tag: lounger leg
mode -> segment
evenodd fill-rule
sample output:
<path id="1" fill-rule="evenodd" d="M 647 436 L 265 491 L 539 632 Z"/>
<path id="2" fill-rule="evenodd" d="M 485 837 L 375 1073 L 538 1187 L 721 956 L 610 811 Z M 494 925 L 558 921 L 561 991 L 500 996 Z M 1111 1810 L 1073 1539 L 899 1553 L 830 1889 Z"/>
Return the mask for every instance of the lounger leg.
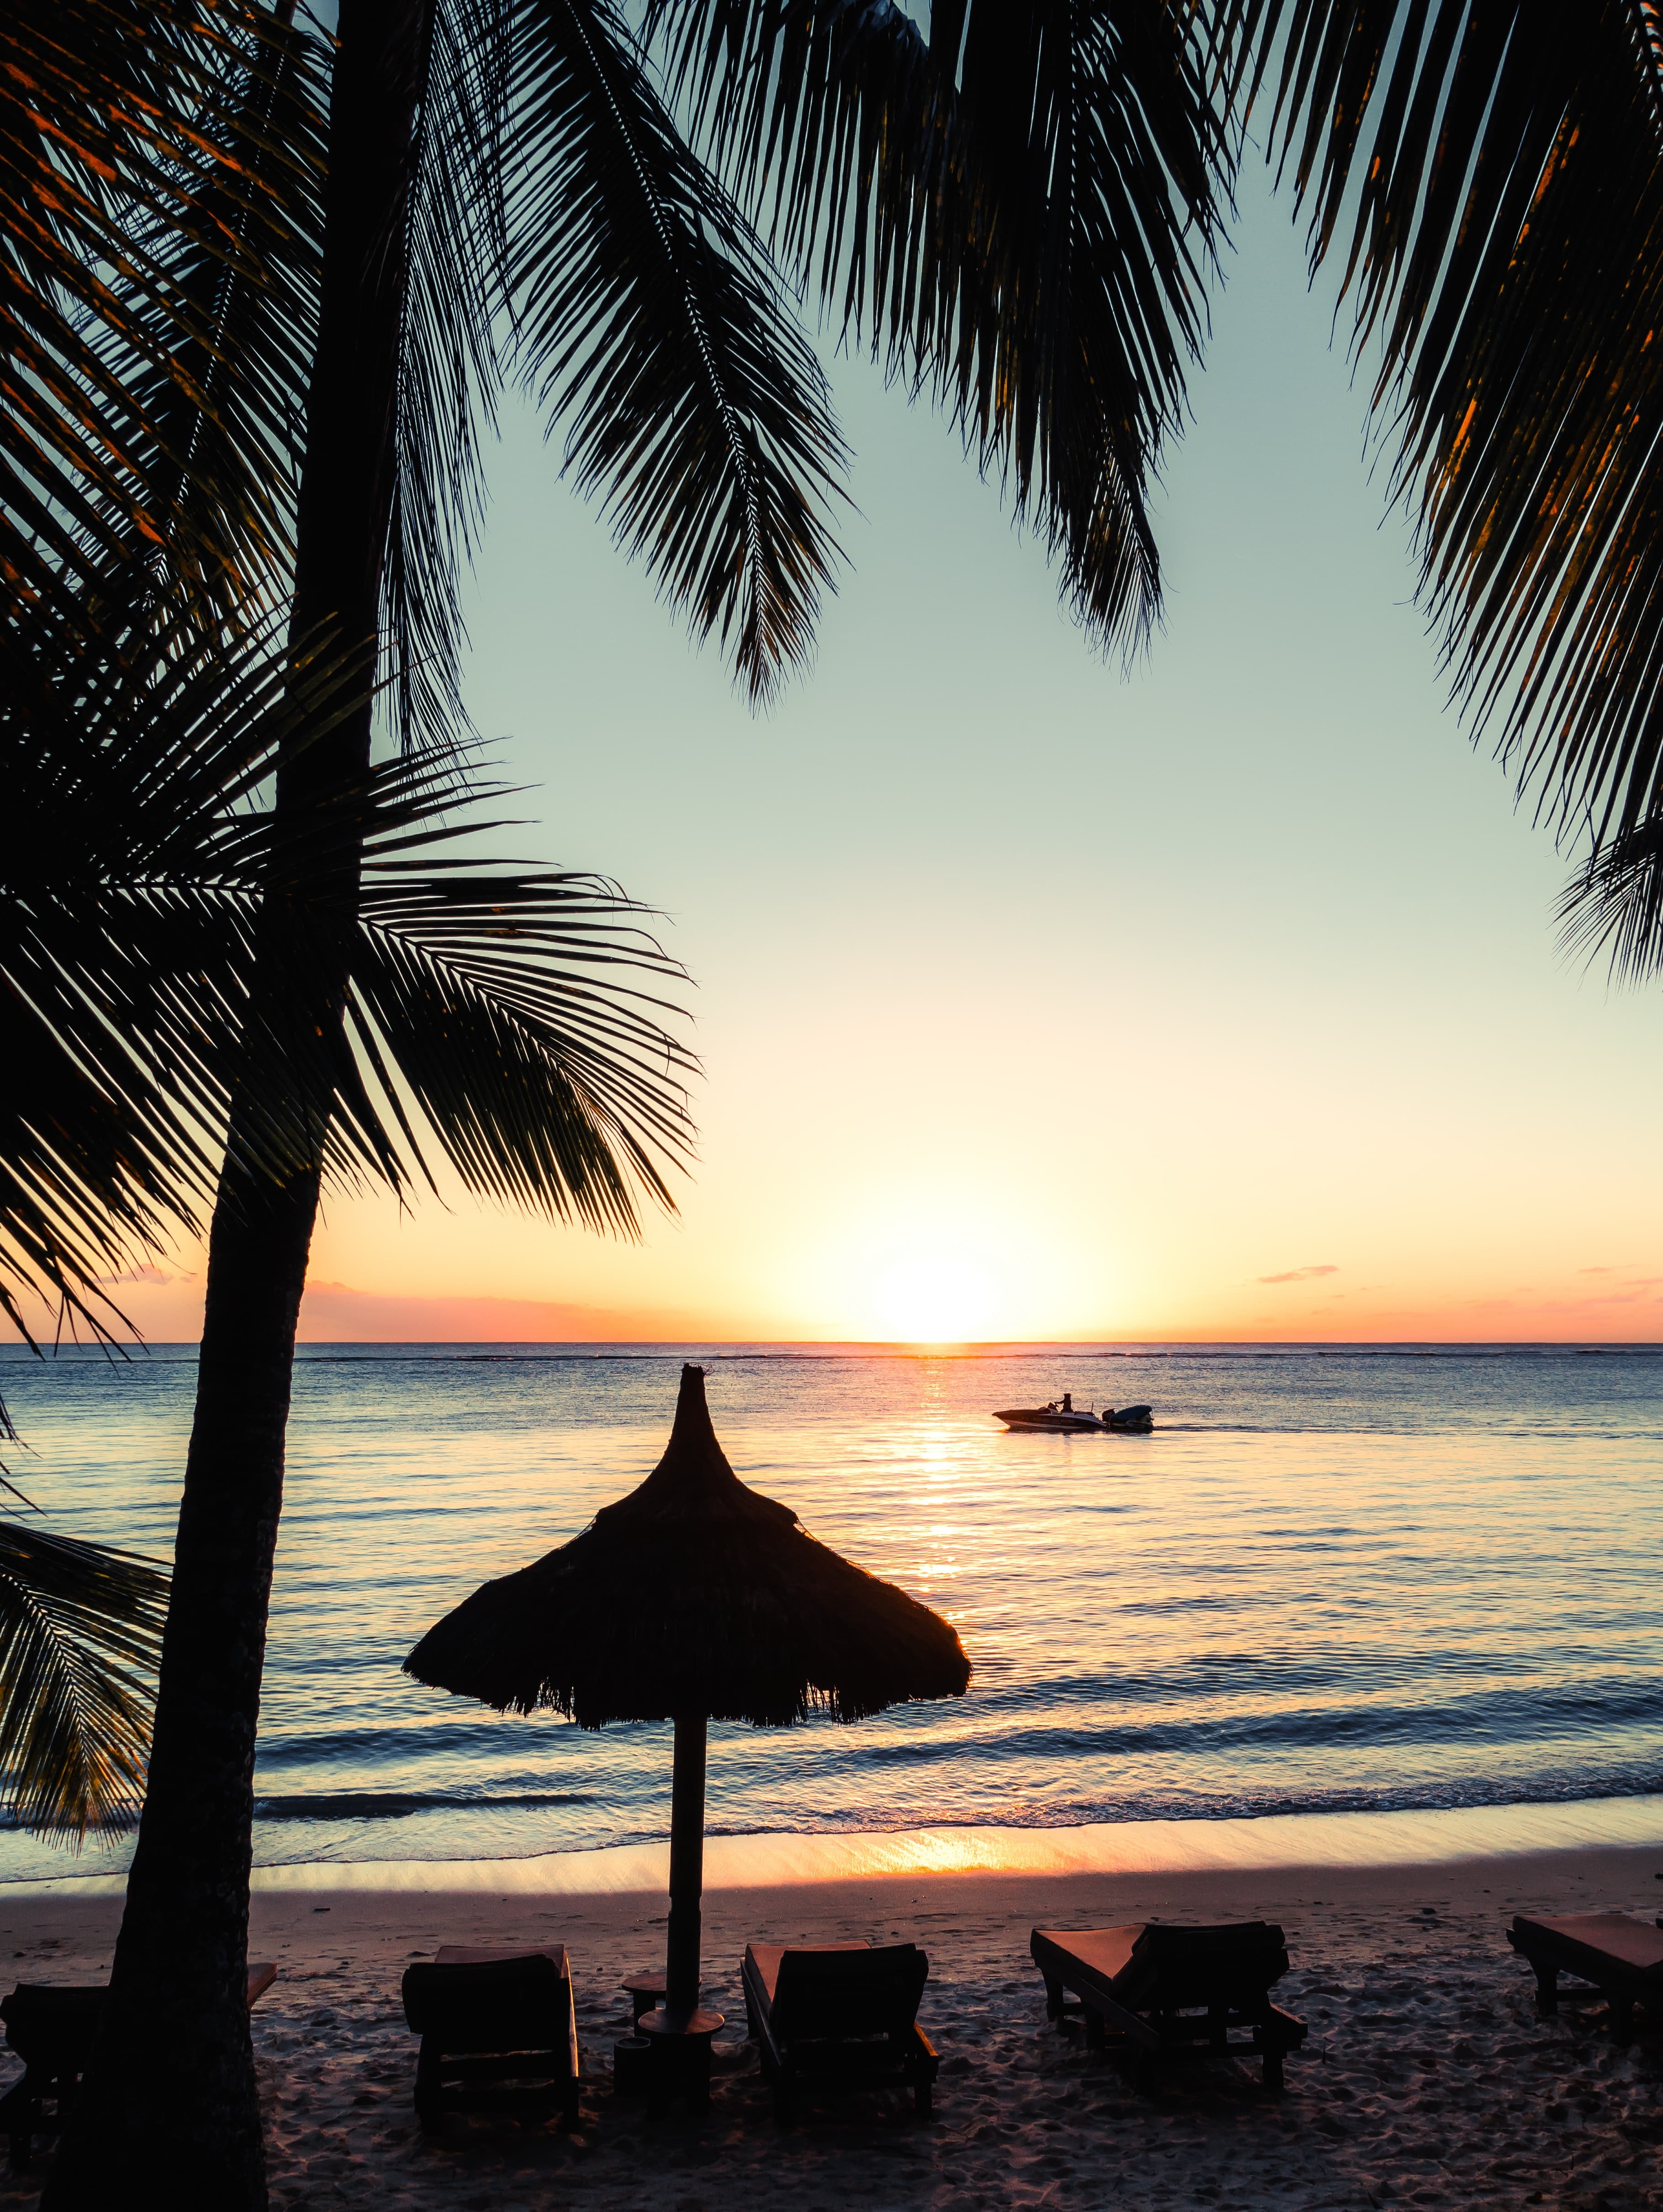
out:
<path id="1" fill-rule="evenodd" d="M 933 2084 L 928 2079 L 921 2078 L 915 2083 L 915 2106 L 917 2113 L 920 2118 L 927 2118 L 933 2116 Z"/>
<path id="2" fill-rule="evenodd" d="M 1107 2039 L 1106 2026 L 1101 2015 L 1087 2002 L 1084 2014 L 1087 2040 L 1088 2046 L 1101 2047 L 1106 2045 Z"/>
<path id="3" fill-rule="evenodd" d="M 424 2130 L 432 2131 L 440 2126 L 443 2115 L 440 2074 L 442 2054 L 431 2036 L 423 2036 L 418 2051 L 414 2097 L 415 2107 L 419 2124 Z"/>
<path id="4" fill-rule="evenodd" d="M 1214 2004 L 1208 2007 L 1209 2042 L 1215 2047 L 1222 2047 L 1227 2044 L 1227 2007 Z"/>
<path id="5" fill-rule="evenodd" d="M 1538 2002 L 1541 2011 L 1547 2015 L 1556 2015 L 1558 2008 L 1557 1999 L 1558 1970 L 1554 1965 L 1544 1962 L 1532 1962 L 1537 1983 Z"/>
<path id="6" fill-rule="evenodd" d="M 1273 2045 L 1265 2050 L 1263 2059 L 1263 2078 L 1264 2089 L 1270 2095 L 1281 2096 L 1285 2087 L 1283 2054 L 1280 2046 Z"/>
<path id="7" fill-rule="evenodd" d="M 1624 2044 L 1631 2039 L 1633 2032 L 1633 2000 L 1629 1996 L 1612 1994 L 1609 2001 L 1612 2034 L 1617 2042 Z"/>
<path id="8" fill-rule="evenodd" d="M 1048 2018 L 1053 2021 L 1061 2021 L 1064 2012 L 1065 1993 L 1062 1984 L 1046 1976 L 1045 1982 L 1046 1995 L 1046 2010 Z"/>

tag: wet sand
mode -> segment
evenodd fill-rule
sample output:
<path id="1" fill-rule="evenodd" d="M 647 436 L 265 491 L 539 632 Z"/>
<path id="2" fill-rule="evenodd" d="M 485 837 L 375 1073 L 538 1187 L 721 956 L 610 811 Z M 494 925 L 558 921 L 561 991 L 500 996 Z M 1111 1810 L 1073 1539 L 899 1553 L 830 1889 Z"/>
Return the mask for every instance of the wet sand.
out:
<path id="1" fill-rule="evenodd" d="M 624 2212 L 649 2203 L 669 2212 L 848 2212 L 849 2206 L 1331 2208 L 1398 2203 L 1471 2208 L 1663 2206 L 1663 2014 L 1619 2049 L 1598 2001 L 1538 2017 L 1531 1976 L 1502 1933 L 1514 1910 L 1663 1911 L 1663 1853 L 1589 1850 L 1413 1866 L 1098 1876 L 919 1875 L 710 1893 L 705 1909 L 706 2002 L 727 2013 L 710 2111 L 646 2111 L 611 2094 L 611 2045 L 628 2027 L 621 1975 L 661 1961 L 663 1899 L 292 1889 L 255 1896 L 253 1951 L 281 1966 L 254 2019 L 274 2208 L 369 2204 L 393 2212 Z M 1209 2062 L 1164 2070 L 1150 2090 L 1132 2087 L 1114 2059 L 1050 2025 L 1026 1947 L 1029 1927 L 1259 1917 L 1282 1923 L 1294 1963 L 1277 1999 L 1310 2024 L 1280 2102 L 1264 2098 L 1256 2064 Z M 415 2051 L 398 2002 L 403 1967 L 444 1942 L 498 1944 L 564 1941 L 572 1956 L 585 2076 L 581 2125 L 453 2118 L 436 2140 L 416 2129 L 411 2102 Z M 932 1959 L 920 2020 L 942 2054 L 935 2118 L 921 2122 L 901 2094 L 813 2097 L 782 2127 L 745 2035 L 737 1967 L 746 1939 L 916 1938 Z M 107 1972 L 119 1899 L 17 1894 L 0 1898 L 0 1927 L 15 1981 L 93 1981 Z M 32 2175 L 0 2181 L 0 2206 L 31 2203 L 51 2156 L 43 2148 Z"/>

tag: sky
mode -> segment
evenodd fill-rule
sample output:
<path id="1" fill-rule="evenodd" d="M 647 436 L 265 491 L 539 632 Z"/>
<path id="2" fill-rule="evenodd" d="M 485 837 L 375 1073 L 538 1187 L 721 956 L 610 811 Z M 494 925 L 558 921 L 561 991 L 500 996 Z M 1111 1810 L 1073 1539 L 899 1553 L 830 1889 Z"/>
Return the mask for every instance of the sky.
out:
<path id="1" fill-rule="evenodd" d="M 534 419 L 510 411 L 491 462 L 492 508 L 470 599 L 469 706 L 531 818 L 501 850 L 610 874 L 664 914 L 661 936 L 691 973 L 700 1158 L 634 1245 L 480 1206 L 452 1188 L 405 1212 L 387 1197 L 330 1200 L 316 1238 L 301 1334 L 310 1340 L 1663 1340 L 1663 1197 L 1654 1170 L 1663 1016 L 1656 992 L 1617 992 L 1556 948 L 1550 910 L 1568 866 L 1458 724 L 1412 592 L 1408 529 L 1365 465 L 1365 393 L 1331 343 L 1331 282 L 1309 291 L 1289 207 L 1252 174 L 1187 435 L 1172 451 L 1158 507 L 1167 623 L 1131 674 L 1096 657 L 1060 606 L 1041 545 L 1017 533 L 941 416 L 887 390 L 868 362 L 827 357 L 854 463 L 844 570 L 810 673 L 754 719 L 714 651 L 699 652 L 567 486 Z M 196 1336 L 202 1259 L 186 1250 L 117 1292 L 153 1340 Z"/>

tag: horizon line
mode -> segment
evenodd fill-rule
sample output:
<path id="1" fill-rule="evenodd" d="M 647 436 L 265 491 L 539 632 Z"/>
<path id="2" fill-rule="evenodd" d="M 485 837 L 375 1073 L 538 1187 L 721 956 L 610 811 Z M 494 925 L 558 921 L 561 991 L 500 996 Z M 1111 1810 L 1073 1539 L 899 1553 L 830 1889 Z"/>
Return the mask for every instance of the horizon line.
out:
<path id="1" fill-rule="evenodd" d="M 296 1338 L 295 1350 L 369 1346 L 477 1346 L 511 1353 L 517 1348 L 550 1347 L 571 1352 L 606 1349 L 664 1350 L 685 1347 L 870 1350 L 941 1353 L 1064 1349 L 1274 1348 L 1328 1351 L 1370 1348 L 1445 1351 L 1468 1349 L 1544 1349 L 1621 1352 L 1663 1351 L 1663 1340 L 1599 1339 L 1586 1335 L 1502 1337 L 1127 1336 L 1070 1336 L 941 1340 L 900 1337 L 770 1337 L 686 1334 L 654 1337 L 516 1338 L 447 1335 Z M 131 1336 L 105 1340 L 76 1339 L 33 1345 L 21 1340 L 7 1340 L 0 1350 L 27 1356 L 83 1352 L 114 1356 L 158 1350 L 199 1349 L 200 1340 Z"/>

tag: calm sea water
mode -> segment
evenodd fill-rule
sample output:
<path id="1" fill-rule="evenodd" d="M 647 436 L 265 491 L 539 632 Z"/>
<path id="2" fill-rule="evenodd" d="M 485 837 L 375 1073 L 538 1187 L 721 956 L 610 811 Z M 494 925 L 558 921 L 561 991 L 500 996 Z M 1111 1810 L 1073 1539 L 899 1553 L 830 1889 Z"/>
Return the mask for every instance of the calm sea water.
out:
<path id="1" fill-rule="evenodd" d="M 907 1707 L 854 1727 L 712 1730 L 709 1806 L 713 1832 L 874 1830 L 954 1822 L 1036 1825 L 1582 1798 L 1663 1789 L 1663 1352 L 1513 1348 L 1057 1347 L 947 1358 L 834 1347 L 306 1346 L 298 1368 L 262 1728 L 257 1854 L 261 1862 L 508 1857 L 654 1838 L 667 1826 L 669 1729 L 627 1725 L 588 1734 L 551 1717 L 515 1720 L 415 1686 L 399 1665 L 423 1629 L 476 1585 L 559 1544 L 653 1468 L 667 1437 L 683 1356 L 704 1359 L 716 1428 L 740 1477 L 792 1505 L 813 1533 L 949 1615 L 976 1667 L 966 1699 Z M 192 1350 L 163 1347 L 127 1364 L 76 1352 L 46 1364 L 7 1357 L 0 1382 L 30 1450 L 8 1461 L 55 1527 L 167 1555 L 195 1380 Z M 1008 1434 L 990 1408 L 1044 1401 L 1068 1387 L 1082 1401 L 1154 1403 L 1159 1427 L 1148 1437 Z M 16 1833 L 0 1835 L 0 1880 L 66 1871 L 64 1856 Z M 85 1853 L 80 1871 L 121 1864 L 120 1850 Z"/>

